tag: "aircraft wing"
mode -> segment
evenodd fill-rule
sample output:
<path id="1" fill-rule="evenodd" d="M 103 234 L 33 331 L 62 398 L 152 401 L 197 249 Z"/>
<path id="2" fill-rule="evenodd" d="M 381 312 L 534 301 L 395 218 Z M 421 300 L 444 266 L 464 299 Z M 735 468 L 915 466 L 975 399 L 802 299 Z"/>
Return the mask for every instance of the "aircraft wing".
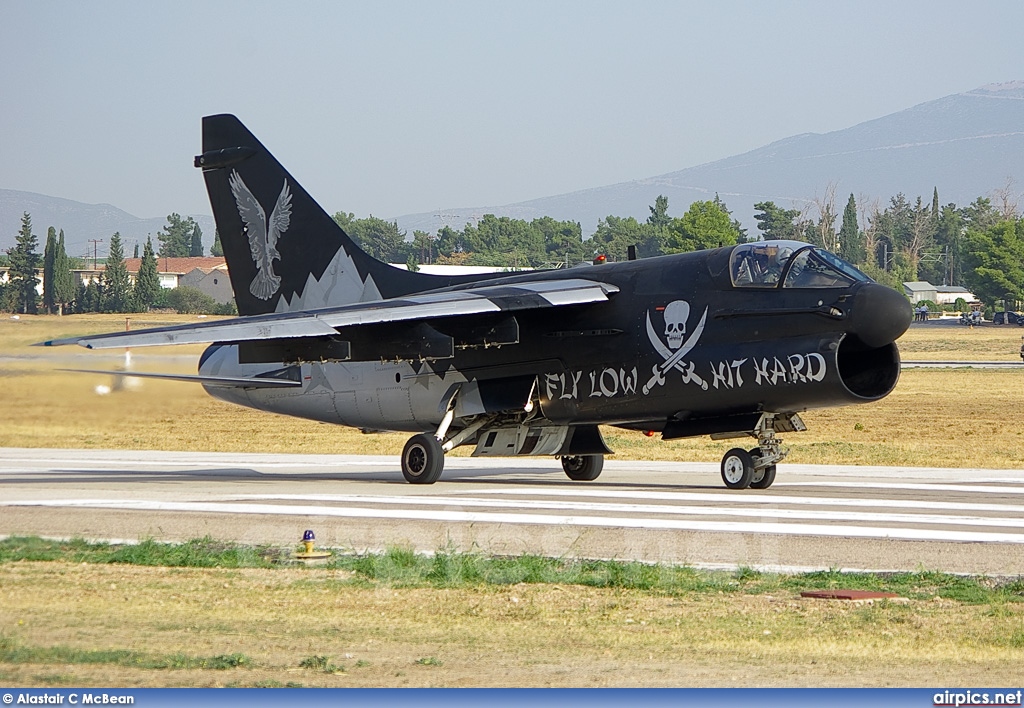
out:
<path id="1" fill-rule="evenodd" d="M 210 386 L 214 386 L 234 388 L 281 388 L 302 387 L 301 379 L 275 378 L 265 376 L 249 377 L 234 377 L 140 372 L 85 369 L 58 369 L 61 371 L 107 375 L 126 378 L 146 378 L 200 383 Z"/>
<path id="2" fill-rule="evenodd" d="M 334 336 L 339 328 L 351 326 L 548 308 L 602 302 L 619 290 L 614 285 L 577 278 L 519 282 L 510 284 L 482 284 L 476 287 L 418 293 L 396 298 L 300 312 L 258 315 L 218 321 L 51 340 L 39 343 L 35 346 L 59 346 L 73 344 L 96 349 L 272 339 Z"/>

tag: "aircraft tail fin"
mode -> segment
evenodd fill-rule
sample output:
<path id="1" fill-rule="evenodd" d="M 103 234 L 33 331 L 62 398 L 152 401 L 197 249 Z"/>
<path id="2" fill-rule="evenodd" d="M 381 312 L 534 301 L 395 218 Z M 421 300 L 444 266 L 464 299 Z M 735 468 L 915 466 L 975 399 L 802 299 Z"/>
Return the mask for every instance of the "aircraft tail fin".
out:
<path id="1" fill-rule="evenodd" d="M 203 117 L 203 153 L 195 158 L 195 166 L 202 169 L 240 315 L 307 310 L 394 297 L 453 284 L 462 280 L 415 273 L 388 266 L 362 251 L 235 116 L 226 114 Z"/>

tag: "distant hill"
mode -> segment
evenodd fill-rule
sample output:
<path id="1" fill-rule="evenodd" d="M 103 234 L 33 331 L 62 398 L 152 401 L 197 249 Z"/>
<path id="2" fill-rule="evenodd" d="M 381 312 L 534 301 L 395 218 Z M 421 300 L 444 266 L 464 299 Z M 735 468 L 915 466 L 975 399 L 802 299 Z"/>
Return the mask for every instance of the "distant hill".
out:
<path id="1" fill-rule="evenodd" d="M 1013 179 L 1015 192 L 1024 191 L 1024 81 L 993 85 L 931 101 L 894 114 L 829 133 L 797 135 L 737 156 L 654 177 L 496 207 L 443 208 L 447 224 L 460 228 L 468 221 L 488 213 L 530 220 L 542 216 L 581 222 L 585 236 L 594 233 L 598 220 L 609 215 L 645 219 L 658 194 L 668 196 L 671 215 L 680 216 L 692 202 L 719 195 L 752 235 L 757 235 L 753 204 L 769 200 L 785 208 L 803 208 L 831 182 L 837 183 L 837 209 L 841 212 L 849 194 L 880 199 L 884 208 L 888 198 L 902 191 L 910 200 L 919 195 L 929 202 L 937 186 L 941 203 L 964 205 L 1005 186 L 1007 178 Z M 443 225 L 436 212 L 398 216 L 398 225 L 411 234 L 414 229 L 434 232 Z"/>
<path id="2" fill-rule="evenodd" d="M 156 235 L 166 223 L 166 216 L 145 219 L 134 216 L 108 204 L 86 204 L 66 199 L 28 192 L 0 189 L 0 250 L 14 245 L 16 235 L 21 227 L 21 217 L 27 211 L 32 217 L 33 230 L 39 238 L 39 253 L 43 250 L 48 228 L 52 226 L 65 232 L 66 250 L 71 257 L 92 256 L 93 247 L 89 239 L 103 239 L 97 251 L 102 259 L 106 253 L 105 247 L 114 231 L 121 234 L 127 256 L 131 256 L 135 241 L 143 245 L 148 235 L 153 235 L 154 245 L 158 247 Z M 207 252 L 214 239 L 214 222 L 210 215 L 191 215 L 201 227 Z"/>

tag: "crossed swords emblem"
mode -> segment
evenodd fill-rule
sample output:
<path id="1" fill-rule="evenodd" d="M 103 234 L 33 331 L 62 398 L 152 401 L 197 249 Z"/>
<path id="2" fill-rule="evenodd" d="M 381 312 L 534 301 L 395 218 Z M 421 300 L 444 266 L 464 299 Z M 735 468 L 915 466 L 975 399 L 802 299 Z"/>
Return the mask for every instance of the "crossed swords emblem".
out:
<path id="1" fill-rule="evenodd" d="M 656 386 L 661 386 L 665 384 L 665 373 L 677 368 L 683 374 L 685 382 L 693 381 L 700 384 L 705 391 L 708 387 L 707 383 L 693 373 L 693 364 L 688 370 L 682 360 L 695 346 L 704 328 L 708 310 L 707 306 L 700 320 L 686 341 L 674 352 L 662 342 L 652 324 L 649 311 L 646 318 L 647 331 L 651 342 L 657 352 L 664 358 L 663 362 L 654 366 L 652 370 L 652 377 L 643 387 L 643 394 L 647 394 Z"/>

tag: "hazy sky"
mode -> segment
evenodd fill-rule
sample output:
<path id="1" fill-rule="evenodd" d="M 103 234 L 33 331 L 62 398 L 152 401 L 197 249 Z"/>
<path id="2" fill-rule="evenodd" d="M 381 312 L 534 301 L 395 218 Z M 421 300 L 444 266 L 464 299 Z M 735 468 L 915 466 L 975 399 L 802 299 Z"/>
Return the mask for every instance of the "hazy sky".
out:
<path id="1" fill-rule="evenodd" d="M 0 188 L 30 191 L 92 203 L 110 203 L 140 217 L 210 212 L 199 171 L 191 163 L 200 148 L 200 117 L 209 113 L 234 112 L 327 210 L 388 217 L 443 208 L 498 205 L 666 173 L 732 155 L 796 133 L 833 131 L 979 85 L 1024 78 L 1023 1 L 715 2 L 199 2 L 0 0 Z"/>

